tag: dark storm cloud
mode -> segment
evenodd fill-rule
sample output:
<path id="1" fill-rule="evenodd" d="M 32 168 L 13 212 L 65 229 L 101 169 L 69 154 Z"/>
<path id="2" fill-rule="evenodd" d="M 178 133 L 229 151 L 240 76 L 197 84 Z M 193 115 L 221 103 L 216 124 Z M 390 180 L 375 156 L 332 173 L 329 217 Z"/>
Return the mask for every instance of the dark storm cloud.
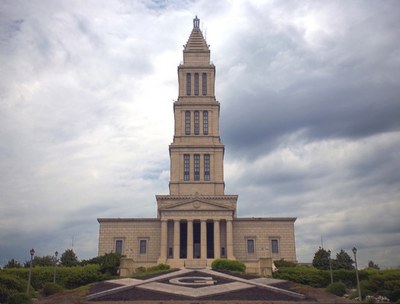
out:
<path id="1" fill-rule="evenodd" d="M 326 13 L 326 7 L 316 2 L 311 2 L 305 9 L 301 3 L 291 8 L 294 21 L 285 20 L 288 26 L 282 27 L 273 22 L 274 14 L 265 14 L 263 19 L 247 20 L 248 24 L 226 48 L 229 53 L 226 65 L 222 67 L 222 83 L 232 83 L 231 90 L 223 92 L 225 101 L 221 117 L 224 140 L 240 156 L 254 157 L 285 144 L 288 135 L 299 133 L 297 139 L 306 142 L 332 138 L 345 138 L 353 140 L 385 132 L 396 131 L 400 129 L 400 59 L 400 43 L 395 29 L 400 27 L 400 20 L 392 5 L 397 6 L 392 2 L 377 6 L 373 3 L 356 7 L 349 5 L 339 6 L 337 1 L 326 5 L 333 15 L 335 10 L 345 11 L 338 20 L 337 28 L 326 27 L 335 21 L 333 16 L 321 20 L 318 30 L 309 25 L 319 15 L 307 16 L 314 9 L 321 10 L 321 17 Z M 289 5 L 285 2 L 276 9 L 284 9 Z M 297 26 L 296 19 L 304 20 L 304 24 Z"/>

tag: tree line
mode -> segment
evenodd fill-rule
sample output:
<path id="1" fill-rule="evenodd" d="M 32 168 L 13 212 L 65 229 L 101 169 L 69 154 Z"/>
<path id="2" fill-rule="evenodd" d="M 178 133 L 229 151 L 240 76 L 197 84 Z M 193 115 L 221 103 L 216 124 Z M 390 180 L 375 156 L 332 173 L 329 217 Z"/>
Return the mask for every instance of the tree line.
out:
<path id="1" fill-rule="evenodd" d="M 345 250 L 341 249 L 340 252 L 336 253 L 336 258 L 332 259 L 330 250 L 327 250 L 321 247 L 319 247 L 315 254 L 313 259 L 312 264 L 315 268 L 322 270 L 331 270 L 329 269 L 336 270 L 341 269 L 350 270 L 354 270 L 354 265 L 353 267 L 354 262 L 350 256 Z M 379 266 L 372 261 L 369 261 L 368 268 L 379 269 Z"/>
<path id="2" fill-rule="evenodd" d="M 69 267 L 90 264 L 87 260 L 79 261 L 75 253 L 72 249 L 66 249 L 59 259 L 54 256 L 47 255 L 45 256 L 35 256 L 32 261 L 32 267 L 39 266 L 44 266 L 42 267 L 58 265 L 60 266 Z M 6 269 L 11 268 L 24 268 L 30 267 L 30 261 L 28 261 L 21 263 L 13 258 L 7 262 L 7 264 L 2 268 Z"/>

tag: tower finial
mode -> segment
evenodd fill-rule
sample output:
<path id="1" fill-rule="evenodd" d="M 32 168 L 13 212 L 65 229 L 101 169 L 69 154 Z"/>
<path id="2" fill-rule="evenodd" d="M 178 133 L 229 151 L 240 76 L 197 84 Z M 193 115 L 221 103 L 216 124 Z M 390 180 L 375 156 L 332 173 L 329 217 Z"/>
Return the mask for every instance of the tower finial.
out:
<path id="1" fill-rule="evenodd" d="M 193 22 L 194 28 L 198 29 L 199 28 L 200 18 L 199 20 L 196 14 L 195 19 L 193 19 Z"/>

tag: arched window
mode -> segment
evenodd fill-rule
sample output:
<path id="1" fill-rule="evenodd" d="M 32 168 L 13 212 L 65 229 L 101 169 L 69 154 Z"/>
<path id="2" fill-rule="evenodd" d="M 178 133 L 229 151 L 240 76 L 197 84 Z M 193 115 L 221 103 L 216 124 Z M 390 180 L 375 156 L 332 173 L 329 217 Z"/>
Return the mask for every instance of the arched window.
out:
<path id="1" fill-rule="evenodd" d="M 199 73 L 195 73 L 194 76 L 194 95 L 197 96 L 199 95 Z"/>
<path id="2" fill-rule="evenodd" d="M 207 75 L 206 73 L 202 73 L 202 94 L 203 96 L 207 95 Z"/>
<path id="3" fill-rule="evenodd" d="M 187 73 L 186 76 L 186 87 L 187 95 L 190 96 L 191 94 L 191 73 Z"/>
<path id="4" fill-rule="evenodd" d="M 185 114 L 185 135 L 190 135 L 191 119 L 191 115 L 190 111 L 186 111 Z"/>
<path id="5" fill-rule="evenodd" d="M 203 133 L 204 135 L 208 135 L 208 111 L 203 111 Z"/>
<path id="6" fill-rule="evenodd" d="M 199 135 L 199 111 L 195 111 L 194 114 L 194 133 L 195 135 Z"/>

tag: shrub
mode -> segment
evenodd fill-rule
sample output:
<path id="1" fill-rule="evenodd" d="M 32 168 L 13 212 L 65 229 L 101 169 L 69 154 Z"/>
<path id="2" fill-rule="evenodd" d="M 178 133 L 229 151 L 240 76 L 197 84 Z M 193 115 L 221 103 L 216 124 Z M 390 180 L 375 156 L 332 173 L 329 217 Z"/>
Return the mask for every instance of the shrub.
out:
<path id="1" fill-rule="evenodd" d="M 19 292 L 20 293 L 16 293 L 10 296 L 7 302 L 7 304 L 32 304 L 32 301 L 30 296 L 25 293 Z"/>
<path id="2" fill-rule="evenodd" d="M 98 261 L 100 266 L 100 271 L 103 273 L 108 274 L 114 276 L 118 274 L 119 267 L 120 265 L 121 255 L 116 253 L 106 253 L 104 256 L 98 257 Z"/>
<path id="3" fill-rule="evenodd" d="M 213 261 L 212 266 L 211 264 L 212 269 L 226 270 L 233 271 L 241 272 L 245 272 L 246 267 L 242 262 L 234 260 L 222 259 L 217 259 Z"/>
<path id="4" fill-rule="evenodd" d="M 15 275 L 10 274 L 2 272 L 0 272 L 0 303 L 5 303 L 9 300 L 12 295 L 21 292 L 25 292 L 27 287 L 27 281 Z M 34 293 L 33 289 L 31 293 Z"/>
<path id="5" fill-rule="evenodd" d="M 400 280 L 392 280 L 384 282 L 383 289 L 383 295 L 384 295 L 394 302 L 400 299 Z"/>
<path id="6" fill-rule="evenodd" d="M 99 271 L 99 265 L 88 265 L 84 267 L 67 267 L 60 269 L 59 274 L 59 283 L 66 288 L 71 289 L 75 288 L 91 283 L 104 280 L 108 277 Z"/>
<path id="7" fill-rule="evenodd" d="M 147 268 L 147 271 L 152 272 L 168 270 L 170 269 L 170 266 L 166 264 L 161 263 L 159 264 L 158 265 Z"/>
<path id="8" fill-rule="evenodd" d="M 350 299 L 354 299 L 358 298 L 358 291 L 359 290 L 356 289 L 352 290 L 352 291 L 349 296 Z M 367 295 L 371 295 L 371 293 L 366 290 L 365 289 L 361 287 L 361 296 L 364 300 Z"/>
<path id="9" fill-rule="evenodd" d="M 283 259 L 279 259 L 281 260 L 274 261 L 274 263 L 277 268 L 288 267 L 296 267 L 297 265 L 297 264 L 292 262 L 286 261 Z"/>
<path id="10" fill-rule="evenodd" d="M 1 285 L 0 286 L 0 303 L 6 303 L 8 299 L 12 294 L 16 292 L 15 290 L 12 290 L 5 287 Z"/>
<path id="11" fill-rule="evenodd" d="M 146 268 L 142 266 L 137 268 L 136 268 L 135 272 L 138 273 L 142 273 L 146 272 Z"/>
<path id="12" fill-rule="evenodd" d="M 27 282 L 19 277 L 13 275 L 2 273 L 0 273 L 0 286 L 2 286 L 9 290 L 15 290 L 21 292 L 23 292 L 27 287 Z"/>
<path id="13" fill-rule="evenodd" d="M 298 266 L 296 267 L 282 268 L 277 271 L 273 273 L 273 277 L 275 278 L 287 280 L 295 282 L 302 284 L 320 288 L 323 287 L 327 287 L 330 281 L 329 276 L 329 271 L 322 271 L 312 267 Z"/>
<path id="14" fill-rule="evenodd" d="M 63 287 L 60 285 L 56 283 L 46 283 L 43 288 L 43 292 L 45 296 L 47 296 L 55 294 L 63 290 Z"/>
<path id="15" fill-rule="evenodd" d="M 326 289 L 327 292 L 334 294 L 341 297 L 342 296 L 346 293 L 346 285 L 341 282 L 335 282 L 328 285 L 328 287 Z"/>

